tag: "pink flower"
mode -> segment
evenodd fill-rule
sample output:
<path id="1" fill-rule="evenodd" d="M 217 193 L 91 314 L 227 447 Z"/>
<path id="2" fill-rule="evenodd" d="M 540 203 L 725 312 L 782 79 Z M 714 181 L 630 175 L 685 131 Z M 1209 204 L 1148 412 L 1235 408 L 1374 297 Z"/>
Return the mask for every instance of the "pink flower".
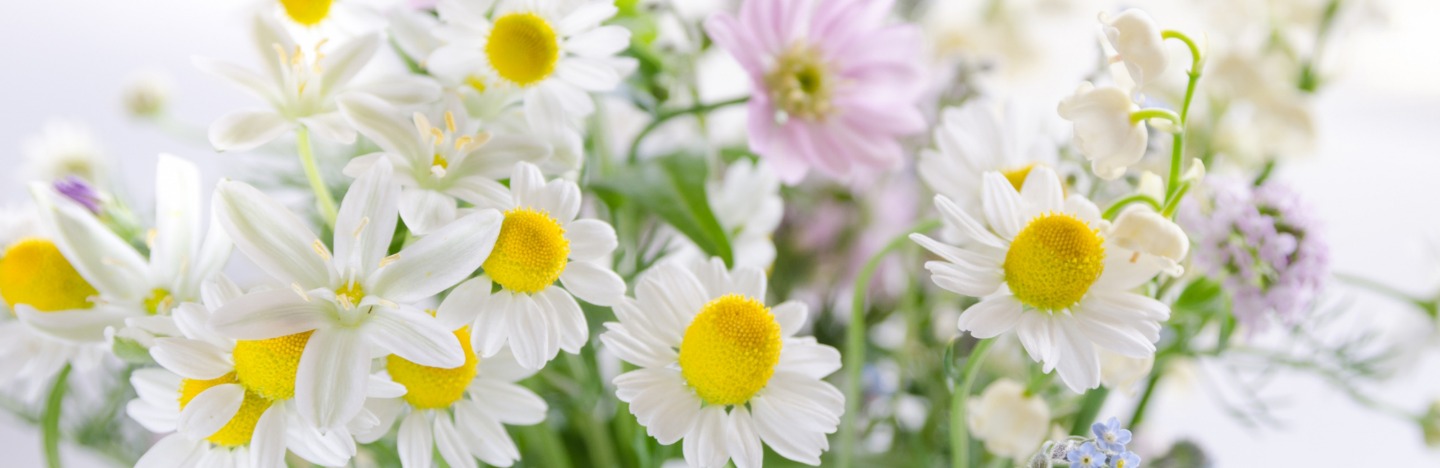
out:
<path id="1" fill-rule="evenodd" d="M 833 178 L 842 180 L 893 168 L 902 161 L 903 149 L 897 137 L 918 133 L 925 128 L 924 118 L 915 104 L 924 88 L 919 52 L 922 46 L 920 31 L 912 25 L 884 25 L 894 0 L 745 0 L 737 16 L 719 12 L 707 20 L 704 27 L 715 43 L 729 52 L 749 74 L 754 92 L 749 101 L 749 148 L 763 157 L 786 184 L 798 183 L 812 167 Z"/>

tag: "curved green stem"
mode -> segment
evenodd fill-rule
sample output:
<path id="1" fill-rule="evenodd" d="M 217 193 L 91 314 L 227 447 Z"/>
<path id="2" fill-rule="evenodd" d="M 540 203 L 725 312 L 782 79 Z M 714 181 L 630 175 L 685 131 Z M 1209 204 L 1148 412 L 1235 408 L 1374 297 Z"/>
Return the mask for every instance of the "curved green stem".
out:
<path id="1" fill-rule="evenodd" d="M 1150 206 L 1157 212 L 1163 211 L 1160 203 L 1150 196 L 1142 194 L 1136 194 L 1122 198 L 1111 204 L 1102 215 L 1104 219 L 1113 220 L 1120 212 L 1127 205 L 1139 202 L 1145 203 Z"/>
<path id="2" fill-rule="evenodd" d="M 1141 397 L 1134 410 L 1127 426 L 1132 432 L 1137 431 L 1140 423 L 1143 422 L 1143 418 L 1148 408 L 1159 382 L 1163 375 L 1164 369 L 1162 360 L 1157 359 L 1154 368 L 1147 381 Z"/>
<path id="3" fill-rule="evenodd" d="M 968 397 L 979 370 L 979 363 L 982 362 L 994 340 L 979 340 L 967 359 L 962 375 L 962 381 L 957 385 L 952 394 L 951 410 L 952 468 L 966 468 L 972 466 L 969 450 L 970 443 L 965 414 Z"/>
<path id="4" fill-rule="evenodd" d="M 880 250 L 873 254 L 859 272 L 854 282 L 850 322 L 846 332 L 846 341 L 843 362 L 846 373 L 845 388 L 845 408 L 841 429 L 841 449 L 839 455 L 839 467 L 846 468 L 852 466 L 857 436 L 856 420 L 859 409 L 861 371 L 865 361 L 865 313 L 866 293 L 872 277 L 885 256 L 909 242 L 908 236 L 912 233 L 927 231 L 940 226 L 939 220 L 927 220 L 918 223 L 890 241 Z"/>
<path id="5" fill-rule="evenodd" d="M 1130 119 L 1132 124 L 1151 119 L 1163 119 L 1168 120 L 1178 126 L 1183 125 L 1182 118 L 1172 110 L 1160 108 L 1147 108 L 1131 112 Z"/>
<path id="6" fill-rule="evenodd" d="M 693 114 L 701 114 L 710 112 L 717 109 L 747 102 L 750 97 L 746 96 L 709 104 L 699 104 L 689 107 L 660 113 L 645 127 L 638 133 L 629 148 L 627 154 L 627 160 L 632 163 L 638 161 L 639 148 L 643 140 L 651 133 L 668 121 L 676 117 Z"/>
<path id="7" fill-rule="evenodd" d="M 43 445 L 47 466 L 51 468 L 58 468 L 62 466 L 59 447 L 61 438 L 60 429 L 61 408 L 64 395 L 67 388 L 67 381 L 72 369 L 71 365 L 66 364 L 57 375 L 51 387 L 41 423 L 43 435 Z"/>
<path id="8" fill-rule="evenodd" d="M 1188 118 L 1188 111 L 1191 105 L 1204 62 L 1204 56 L 1200 49 L 1192 39 L 1179 31 L 1165 30 L 1162 34 L 1162 38 L 1179 40 L 1185 44 L 1191 54 L 1192 59 L 1191 68 L 1187 71 L 1188 79 L 1186 90 L 1179 115 L 1178 128 L 1174 135 L 1171 163 L 1169 177 L 1166 182 L 1166 192 L 1165 205 L 1178 202 L 1179 180 L 1183 163 L 1182 155 L 1184 146 L 1184 135 Z"/>
<path id="9" fill-rule="evenodd" d="M 308 128 L 301 126 L 297 129 L 297 147 L 300 159 L 311 188 L 315 195 L 318 207 L 327 225 L 333 227 L 338 213 L 335 201 L 322 177 L 314 156 L 310 141 Z"/>
<path id="10" fill-rule="evenodd" d="M 1188 181 L 1180 183 L 1173 197 L 1166 203 L 1161 212 L 1162 216 L 1168 218 L 1172 218 L 1178 208 L 1180 202 L 1192 186 L 1192 182 Z"/>

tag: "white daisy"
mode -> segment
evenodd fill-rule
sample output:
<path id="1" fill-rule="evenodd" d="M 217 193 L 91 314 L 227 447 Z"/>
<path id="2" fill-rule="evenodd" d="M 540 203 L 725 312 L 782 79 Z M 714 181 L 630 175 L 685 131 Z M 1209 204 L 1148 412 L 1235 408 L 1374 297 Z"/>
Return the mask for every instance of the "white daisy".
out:
<path id="1" fill-rule="evenodd" d="M 437 449 L 445 463 L 452 467 L 476 467 L 476 458 L 491 466 L 510 466 L 521 457 L 519 450 L 505 429 L 505 425 L 530 425 L 543 421 L 547 412 L 547 403 L 531 390 L 514 383 L 530 376 L 535 372 L 521 367 L 507 351 L 480 360 L 471 346 L 471 322 L 478 310 L 469 306 L 489 294 L 490 282 L 476 279 L 458 286 L 437 309 L 436 316 L 443 326 L 455 329 L 454 337 L 465 348 L 466 362 L 455 368 L 439 368 L 420 365 L 395 355 L 386 357 L 387 378 L 407 389 L 402 398 L 380 398 L 368 400 L 365 406 L 381 420 L 372 431 L 356 434 L 359 442 L 368 443 L 385 435 L 400 420 L 397 443 L 402 466 L 412 468 L 427 468 L 433 465 L 433 454 Z"/>
<path id="2" fill-rule="evenodd" d="M 164 369 L 142 369 L 130 378 L 139 396 L 127 405 L 127 413 L 141 425 L 156 433 L 177 432 L 158 441 L 137 463 L 137 467 L 244 466 L 259 467 L 282 466 L 287 447 L 311 462 L 328 466 L 342 465 L 356 453 L 354 441 L 347 431 L 333 431 L 324 435 L 301 424 L 293 409 L 296 372 L 309 332 L 267 340 L 237 341 L 219 335 L 209 327 L 210 311 L 242 296 L 242 291 L 222 275 L 205 285 L 204 303 L 183 303 L 173 314 L 179 337 L 159 338 L 150 353 Z M 373 391 L 389 391 L 390 396 L 404 390 L 382 383 L 368 387 Z"/>
<path id="3" fill-rule="evenodd" d="M 107 181 L 101 179 L 107 162 L 87 127 L 74 122 L 57 120 L 46 123 L 40 133 L 25 140 L 23 150 L 27 160 L 24 173 L 27 180 L 49 182 L 59 180 L 67 176 L 76 176 L 92 184 L 101 184 Z"/>
<path id="4" fill-rule="evenodd" d="M 388 163 L 380 163 L 358 179 L 343 199 L 335 226 L 334 255 L 294 213 L 250 185 L 224 180 L 216 187 L 215 210 L 222 225 L 236 241 L 236 247 L 265 272 L 286 286 L 281 289 L 249 293 L 228 303 L 215 312 L 211 325 L 224 336 L 241 340 L 262 340 L 310 332 L 300 359 L 294 392 L 297 409 L 305 421 L 327 432 L 349 422 L 362 408 L 373 348 L 429 365 L 452 367 L 464 362 L 463 354 L 450 332 L 413 304 L 430 298 L 464 279 L 476 270 L 489 252 L 500 230 L 501 214 L 485 209 L 460 219 L 386 257 L 398 218 L 399 191 Z"/>
<path id="5" fill-rule="evenodd" d="M 369 63 L 382 43 L 378 33 L 362 36 L 328 49 L 325 40 L 308 49 L 302 48 L 273 18 L 257 14 L 254 24 L 256 46 L 265 65 L 265 72 L 261 74 L 224 61 L 197 57 L 193 61 L 201 70 L 227 80 L 265 101 L 269 108 L 237 111 L 221 117 L 209 128 L 209 140 L 218 151 L 241 151 L 251 149 L 271 141 L 293 128 L 304 127 L 329 140 L 346 144 L 354 142 L 355 132 L 336 109 L 334 97 L 343 92 L 366 92 L 398 104 L 423 104 L 438 99 L 439 87 L 429 79 L 411 75 L 397 75 L 365 85 L 353 85 L 349 82 Z"/>
<path id="6" fill-rule="evenodd" d="M 979 338 L 992 338 L 1014 329 L 1031 359 L 1042 363 L 1045 373 L 1056 369 L 1066 385 L 1077 393 L 1098 386 L 1100 379 L 1099 347 L 1136 358 L 1153 354 L 1161 323 L 1169 317 L 1168 305 L 1132 291 L 1169 266 L 1163 260 L 1124 248 L 1110 238 L 1110 224 L 1101 217 L 1098 207 L 1078 194 L 1066 198 L 1059 179 L 1050 168 L 1038 167 L 1031 171 L 1019 193 L 1003 174 L 991 172 L 984 175 L 983 224 L 971 217 L 946 196 L 937 195 L 936 204 L 947 227 L 961 235 L 963 248 L 948 245 L 916 233 L 911 238 L 944 260 L 926 263 L 936 284 L 953 292 L 983 299 L 962 313 L 957 326 Z"/>
<path id="7" fill-rule="evenodd" d="M 522 88 L 525 114 L 532 127 L 545 134 L 558 134 L 569 129 L 574 117 L 589 115 L 595 109 L 587 92 L 607 92 L 618 86 L 622 78 L 635 68 L 635 60 L 615 56 L 629 45 L 630 31 L 618 25 L 601 26 L 602 22 L 615 15 L 618 10 L 611 1 L 555 2 L 532 0 L 503 0 L 497 6 L 493 0 L 443 0 L 437 8 L 444 27 L 439 34 L 445 44 L 433 52 L 425 62 L 430 70 L 453 81 L 476 81 L 480 88 Z"/>
<path id="8" fill-rule="evenodd" d="M 1056 142 L 1048 139 L 1050 123 L 1040 119 L 1051 114 L 1027 113 L 1025 108 L 1013 101 L 1007 101 L 1002 104 L 977 98 L 958 107 L 944 109 L 941 123 L 933 132 L 935 148 L 921 150 L 917 164 L 917 171 L 921 179 L 934 191 L 949 198 L 966 210 L 979 209 L 983 174 L 992 171 L 1000 172 L 1019 190 L 1031 169 L 1038 166 L 1054 167 L 1057 161 Z"/>
<path id="9" fill-rule="evenodd" d="M 823 378 L 841 367 L 840 355 L 834 348 L 816 343 L 815 338 L 793 336 L 806 321 L 807 308 L 800 302 L 787 302 L 772 308 L 765 306 L 766 275 L 757 268 L 738 268 L 728 273 L 719 258 L 689 267 L 667 261 L 649 271 L 636 287 L 637 300 L 627 300 L 614 308 L 619 323 L 608 323 L 601 338 L 609 352 L 641 368 L 616 377 L 617 398 L 628 403 L 637 420 L 662 444 L 672 444 L 684 437 L 684 457 L 691 466 L 723 466 L 730 459 L 739 467 L 760 467 L 763 456 L 762 442 L 783 457 L 817 466 L 822 452 L 828 448 L 826 435 L 837 430 L 844 407 L 844 396 Z"/>
<path id="10" fill-rule="evenodd" d="M 382 158 L 388 160 L 397 170 L 395 179 L 401 184 L 399 213 L 406 226 L 417 235 L 423 235 L 453 222 L 457 215 L 457 200 L 480 206 L 502 206 L 510 199 L 506 187 L 495 180 L 509 176 L 515 163 L 520 161 L 541 162 L 550 156 L 549 146 L 533 139 L 480 131 L 478 123 L 472 125 L 464 112 L 445 111 L 440 127 L 434 126 L 423 113 L 413 113 L 412 123 L 406 122 L 399 110 L 379 99 L 369 95 L 355 94 L 341 97 L 338 102 L 342 113 L 362 133 L 385 151 L 355 158 L 344 169 L 346 175 L 357 177 Z"/>
<path id="11" fill-rule="evenodd" d="M 42 239 L 13 245 L 7 255 L 6 268 L 35 269 L 37 287 L 12 288 L 32 297 L 10 301 L 21 320 L 37 331 L 75 342 L 104 342 L 106 328 L 123 326 L 125 318 L 167 314 L 179 302 L 198 300 L 201 283 L 220 270 L 228 259 L 232 242 L 213 222 L 203 238 L 201 234 L 201 196 L 199 171 L 193 164 L 177 157 L 161 154 L 156 167 L 156 227 L 148 237 L 149 260 L 85 208 L 58 193 L 48 184 L 32 183 L 31 189 L 44 230 L 51 241 Z M 45 278 L 43 271 L 60 271 L 58 262 L 67 261 L 87 286 Z M 30 260 L 20 260 L 17 249 L 36 255 Z M 63 288 L 52 293 L 34 288 Z"/>
<path id="12" fill-rule="evenodd" d="M 285 25 L 296 37 L 320 39 L 326 38 L 344 39 L 374 32 L 385 26 L 385 19 L 380 12 L 380 8 L 393 7 L 394 1 L 388 0 L 263 0 L 269 4 L 270 15 Z"/>
<path id="13" fill-rule="evenodd" d="M 510 182 L 510 200 L 504 207 L 504 222 L 493 250 L 485 261 L 483 280 L 500 286 L 492 295 L 478 297 L 471 307 L 480 311 L 474 323 L 473 345 L 484 359 L 493 356 L 507 345 L 524 368 L 537 369 L 556 356 L 560 350 L 576 354 L 588 340 L 586 318 L 575 297 L 596 305 L 612 306 L 626 293 L 624 281 L 606 265 L 618 244 L 613 226 L 596 219 L 575 219 L 582 203 L 579 187 L 573 182 L 561 179 L 546 182 L 538 168 L 528 163 L 516 163 Z"/>

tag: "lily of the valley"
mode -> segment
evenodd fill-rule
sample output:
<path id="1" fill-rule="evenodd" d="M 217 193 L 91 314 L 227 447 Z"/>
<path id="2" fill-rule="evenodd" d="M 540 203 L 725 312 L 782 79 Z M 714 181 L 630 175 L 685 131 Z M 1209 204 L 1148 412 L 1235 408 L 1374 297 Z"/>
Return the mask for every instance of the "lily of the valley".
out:
<path id="1" fill-rule="evenodd" d="M 392 256 L 386 255 L 396 228 L 400 192 L 388 163 L 380 163 L 358 179 L 345 196 L 336 221 L 333 253 L 296 215 L 249 184 L 223 180 L 216 189 L 215 208 L 219 221 L 236 241 L 237 248 L 284 287 L 247 294 L 228 302 L 213 314 L 212 325 L 218 333 L 234 339 L 262 340 L 310 332 L 298 365 L 294 396 L 301 418 L 324 431 L 339 428 L 362 410 L 372 357 L 388 352 L 423 365 L 446 368 L 461 365 L 466 360 L 452 333 L 415 304 L 432 297 L 465 279 L 480 266 L 494 245 L 503 219 L 496 210 L 480 210 L 416 241 Z"/>
<path id="2" fill-rule="evenodd" d="M 1159 27 L 1149 15 L 1139 9 L 1129 9 L 1114 17 L 1102 14 L 1100 19 L 1107 40 L 1118 54 L 1112 59 L 1122 62 L 1133 81 L 1135 91 L 1139 91 L 1147 84 L 1154 81 L 1168 67 L 1168 57 L 1163 44 L 1164 40 Z"/>
<path id="3" fill-rule="evenodd" d="M 1106 180 L 1113 180 L 1123 175 L 1128 167 L 1137 163 L 1143 158 L 1148 142 L 1148 133 L 1144 121 L 1132 118 L 1132 113 L 1140 109 L 1124 89 L 1110 85 L 1099 87 L 1083 81 L 1072 96 L 1061 100 L 1058 110 L 1061 117 L 1073 123 L 1074 127 L 1073 139 L 1075 144 L 1091 165 L 1096 176 Z"/>

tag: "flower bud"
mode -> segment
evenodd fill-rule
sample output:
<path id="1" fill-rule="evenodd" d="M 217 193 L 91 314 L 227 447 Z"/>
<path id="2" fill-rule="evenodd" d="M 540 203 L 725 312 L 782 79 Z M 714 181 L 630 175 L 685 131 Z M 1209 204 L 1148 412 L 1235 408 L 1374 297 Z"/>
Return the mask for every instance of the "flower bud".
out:
<path id="1" fill-rule="evenodd" d="M 1100 20 L 1109 43 L 1116 51 L 1134 83 L 1137 90 L 1141 89 L 1147 82 L 1155 80 L 1168 67 L 1168 59 L 1159 27 L 1147 13 L 1136 9 L 1130 9 L 1113 18 L 1102 14 Z"/>
<path id="2" fill-rule="evenodd" d="M 149 118 L 154 117 L 163 113 L 170 100 L 173 85 L 169 77 L 162 73 L 150 71 L 151 72 L 143 72 L 132 77 L 122 91 L 122 98 L 126 111 L 133 116 Z"/>
<path id="3" fill-rule="evenodd" d="M 1062 100 L 1058 108 L 1059 115 L 1074 124 L 1074 142 L 1084 156 L 1091 161 L 1093 172 L 1102 179 L 1113 180 L 1123 175 L 1128 166 L 1138 163 L 1144 156 L 1148 140 L 1148 134 L 1142 121 L 1132 121 L 1131 113 L 1139 108 L 1124 90 L 1111 86 L 1097 88 L 1088 82 L 1083 82 L 1072 96 Z"/>
<path id="4" fill-rule="evenodd" d="M 968 411 L 968 424 L 974 436 L 983 441 L 986 450 L 996 455 L 1019 460 L 1030 456 L 1044 442 L 1050 427 L 1050 410 L 1044 400 L 1037 395 L 1029 395 L 1022 384 L 1006 379 L 1000 379 L 989 385 L 978 398 L 970 401 Z"/>
<path id="5" fill-rule="evenodd" d="M 1138 255 L 1153 255 L 1165 260 L 1169 265 L 1165 272 L 1172 275 L 1178 275 L 1184 272 L 1179 263 L 1186 257 L 1189 247 L 1189 240 L 1184 231 L 1176 224 L 1148 207 L 1135 205 L 1122 212 L 1112 226 L 1110 235 L 1119 247 L 1135 251 Z"/>

